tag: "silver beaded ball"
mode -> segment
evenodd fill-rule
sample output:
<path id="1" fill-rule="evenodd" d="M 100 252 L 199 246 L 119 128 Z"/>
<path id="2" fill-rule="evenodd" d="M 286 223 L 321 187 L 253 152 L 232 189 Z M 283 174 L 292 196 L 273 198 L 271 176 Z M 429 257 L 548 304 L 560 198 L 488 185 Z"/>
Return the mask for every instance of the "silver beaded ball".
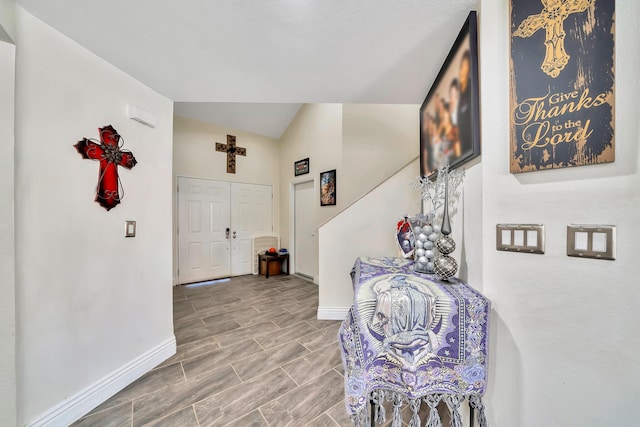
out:
<path id="1" fill-rule="evenodd" d="M 446 255 L 452 253 L 455 249 L 456 245 L 454 240 L 449 236 L 442 236 L 436 243 L 436 247 L 440 253 Z"/>
<path id="2" fill-rule="evenodd" d="M 458 267 L 457 263 L 453 257 L 446 255 L 436 259 L 434 265 L 434 271 L 437 276 L 442 280 L 446 280 L 455 275 L 457 271 Z"/>

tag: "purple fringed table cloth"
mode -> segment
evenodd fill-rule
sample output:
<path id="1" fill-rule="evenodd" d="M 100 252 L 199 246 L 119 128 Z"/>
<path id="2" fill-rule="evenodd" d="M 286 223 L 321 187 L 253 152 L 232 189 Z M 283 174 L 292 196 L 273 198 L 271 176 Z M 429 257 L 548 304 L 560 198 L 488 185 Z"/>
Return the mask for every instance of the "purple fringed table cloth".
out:
<path id="1" fill-rule="evenodd" d="M 386 417 L 383 404 L 385 400 L 393 403 L 392 427 L 401 426 L 401 405 L 409 404 L 413 412 L 410 427 L 419 427 L 421 422 L 418 413 L 421 403 L 425 402 L 430 409 L 426 427 L 438 427 L 442 424 L 436 407 L 443 400 L 451 411 L 451 427 L 463 426 L 458 406 L 466 398 L 477 413 L 479 427 L 487 427 L 482 400 L 487 380 L 487 342 L 490 301 L 467 284 L 454 278 L 444 283 L 432 275 L 413 272 L 413 262 L 400 258 L 358 258 L 351 272 L 354 290 L 354 303 L 339 330 L 340 347 L 345 373 L 345 399 L 347 410 L 357 426 L 370 426 L 369 401 L 374 405 L 376 423 L 384 422 Z"/>

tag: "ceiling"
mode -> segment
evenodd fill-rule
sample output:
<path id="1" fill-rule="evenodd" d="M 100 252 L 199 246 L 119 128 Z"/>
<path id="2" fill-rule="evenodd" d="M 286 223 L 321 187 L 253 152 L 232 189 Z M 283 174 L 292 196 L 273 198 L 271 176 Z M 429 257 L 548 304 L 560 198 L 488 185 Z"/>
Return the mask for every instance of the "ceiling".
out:
<path id="1" fill-rule="evenodd" d="M 176 102 L 177 114 L 278 138 L 286 128 L 302 103 L 421 103 L 437 74 L 469 11 L 476 8 L 479 0 L 112 0 L 17 0 L 18 5 L 133 77 Z"/>

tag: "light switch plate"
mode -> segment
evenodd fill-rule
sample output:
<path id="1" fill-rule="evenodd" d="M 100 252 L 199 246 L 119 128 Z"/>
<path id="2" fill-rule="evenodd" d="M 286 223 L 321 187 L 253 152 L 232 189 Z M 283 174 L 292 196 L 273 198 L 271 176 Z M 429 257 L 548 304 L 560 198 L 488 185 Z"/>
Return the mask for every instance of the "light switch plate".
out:
<path id="1" fill-rule="evenodd" d="M 125 224 L 125 237 L 135 237 L 136 233 L 136 221 L 126 221 Z"/>
<path id="2" fill-rule="evenodd" d="M 496 249 L 500 251 L 505 251 L 527 253 L 544 254 L 545 248 L 544 224 L 496 224 Z"/>
<path id="3" fill-rule="evenodd" d="M 612 225 L 589 225 L 571 224 L 567 226 L 567 256 L 608 260 L 615 260 L 616 256 L 616 227 Z"/>

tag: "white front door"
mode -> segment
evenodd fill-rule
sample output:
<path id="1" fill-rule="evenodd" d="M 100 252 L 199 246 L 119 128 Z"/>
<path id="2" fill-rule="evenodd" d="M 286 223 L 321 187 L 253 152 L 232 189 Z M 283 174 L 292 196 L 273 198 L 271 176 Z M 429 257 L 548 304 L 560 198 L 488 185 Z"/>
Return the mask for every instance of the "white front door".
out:
<path id="1" fill-rule="evenodd" d="M 251 253 L 251 239 L 255 236 L 273 235 L 273 210 L 272 187 L 268 185 L 242 184 L 193 178 L 178 177 L 178 283 L 182 284 L 224 277 L 251 274 L 254 254 Z"/>
<path id="2" fill-rule="evenodd" d="M 265 185 L 231 183 L 231 275 L 251 274 L 255 254 L 251 254 L 251 240 L 253 236 L 273 235 L 273 214 L 272 187 Z"/>
<path id="3" fill-rule="evenodd" d="M 295 254 L 294 261 L 296 273 L 313 278 L 316 269 L 317 255 L 317 248 L 315 236 L 315 229 L 314 204 L 316 200 L 314 196 L 314 182 L 310 181 L 294 185 L 294 248 Z"/>
<path id="4" fill-rule="evenodd" d="M 231 271 L 230 254 L 230 241 L 226 234 L 230 221 L 230 186 L 228 182 L 222 182 L 200 179 L 178 177 L 178 277 L 179 283 L 188 283 L 229 276 Z"/>

